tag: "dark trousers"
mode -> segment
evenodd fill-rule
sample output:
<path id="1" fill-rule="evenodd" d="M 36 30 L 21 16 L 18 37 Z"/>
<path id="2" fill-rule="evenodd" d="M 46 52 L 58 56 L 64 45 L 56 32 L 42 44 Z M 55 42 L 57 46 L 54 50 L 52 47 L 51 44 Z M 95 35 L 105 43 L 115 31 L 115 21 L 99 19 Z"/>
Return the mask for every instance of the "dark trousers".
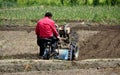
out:
<path id="1" fill-rule="evenodd" d="M 42 39 L 44 38 L 37 37 L 37 43 L 40 48 L 39 56 L 43 56 L 45 49 L 45 42 L 46 44 L 45 40 Z M 58 39 L 55 37 L 51 37 L 47 39 L 51 39 L 51 47 L 52 49 L 50 50 L 54 51 L 57 47 L 57 45 Z"/>

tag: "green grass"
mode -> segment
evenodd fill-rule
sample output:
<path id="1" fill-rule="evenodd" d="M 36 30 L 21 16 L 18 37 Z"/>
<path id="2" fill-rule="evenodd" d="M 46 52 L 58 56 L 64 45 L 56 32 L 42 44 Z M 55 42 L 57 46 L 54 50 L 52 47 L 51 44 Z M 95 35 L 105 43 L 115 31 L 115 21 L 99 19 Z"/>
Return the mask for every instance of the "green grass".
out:
<path id="1" fill-rule="evenodd" d="M 89 6 L 85 6 L 69 7 L 64 7 L 66 6 L 62 7 L 54 6 L 55 7 L 50 6 L 52 7 L 48 6 L 50 7 L 44 6 L 36 6 L 32 7 L 18 8 L 0 9 L 0 19 L 9 19 L 11 21 L 8 23 L 12 22 L 12 21 L 17 19 L 17 21 L 14 21 L 19 24 L 18 20 L 27 21 L 24 23 L 28 24 L 26 23 L 30 24 L 34 24 L 35 23 L 31 23 L 30 20 L 39 19 L 43 17 L 44 17 L 44 13 L 48 11 L 52 12 L 53 14 L 53 19 L 56 20 L 84 20 L 88 21 L 103 22 L 107 21 L 110 22 L 115 22 L 116 24 L 120 24 L 120 8 L 117 6 L 112 7 L 110 6 L 99 6 L 95 7 Z M 5 24 L 4 21 L 5 20 L 1 20 L 1 24 Z"/>

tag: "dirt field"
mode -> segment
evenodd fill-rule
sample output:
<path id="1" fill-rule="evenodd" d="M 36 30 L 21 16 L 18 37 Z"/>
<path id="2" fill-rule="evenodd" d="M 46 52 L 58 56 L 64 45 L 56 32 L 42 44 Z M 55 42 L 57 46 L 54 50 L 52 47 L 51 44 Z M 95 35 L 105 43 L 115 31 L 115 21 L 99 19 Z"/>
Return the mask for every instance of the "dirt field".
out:
<path id="1" fill-rule="evenodd" d="M 108 58 L 120 58 L 120 27 L 119 25 L 113 26 L 98 25 L 88 24 L 74 23 L 70 23 L 72 30 L 71 34 L 72 42 L 77 42 L 79 45 L 79 60 L 91 59 Z M 36 43 L 36 36 L 34 31 L 34 27 L 28 27 L 12 26 L 14 27 L 6 26 L 2 26 L 4 27 L 0 27 L 0 58 L 1 60 L 6 59 L 28 59 L 32 60 L 37 59 L 39 60 L 37 56 L 38 52 L 39 52 L 38 47 Z M 63 72 L 63 75 L 65 75 L 67 71 L 68 74 L 72 73 L 78 75 L 119 75 L 120 70 L 120 66 L 118 65 L 117 67 L 111 68 L 111 67 L 103 69 L 97 69 L 98 67 L 93 68 L 89 67 L 89 69 L 78 69 L 78 68 L 73 71 L 69 70 L 65 70 L 63 71 L 58 69 L 58 71 L 46 71 L 48 72 L 40 71 L 42 72 L 33 71 L 25 73 L 22 72 L 18 73 L 2 73 L 0 74 L 7 75 L 9 74 L 14 75 L 18 75 L 16 74 L 23 75 L 31 75 L 29 74 L 34 73 L 37 75 L 40 73 L 43 75 L 51 75 L 55 74 L 60 75 L 62 74 L 59 73 Z M 120 64 L 119 62 L 118 64 Z"/>
<path id="2" fill-rule="evenodd" d="M 57 70 L 57 71 L 56 70 L 55 71 L 42 71 L 42 72 L 39 72 L 39 71 L 32 71 L 32 72 L 27 72 L 26 74 L 25 72 L 19 72 L 19 73 L 5 73 L 1 75 L 119 75 L 120 74 L 119 72 L 119 69 L 116 69 L 117 71 L 115 71 L 116 70 L 111 68 L 110 69 L 104 69 L 104 70 L 102 69 L 101 70 L 97 70 L 97 69 L 75 69 L 75 70 Z M 114 71 L 114 72 L 113 72 Z"/>

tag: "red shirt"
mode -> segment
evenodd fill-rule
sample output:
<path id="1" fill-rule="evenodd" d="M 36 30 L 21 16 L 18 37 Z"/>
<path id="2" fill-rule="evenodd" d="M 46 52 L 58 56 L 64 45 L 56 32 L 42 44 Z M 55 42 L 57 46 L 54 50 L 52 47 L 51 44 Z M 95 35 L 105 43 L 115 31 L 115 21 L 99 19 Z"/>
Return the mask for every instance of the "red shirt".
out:
<path id="1" fill-rule="evenodd" d="M 57 37 L 58 35 L 58 33 L 55 27 L 55 25 L 54 21 L 47 17 L 42 18 L 44 19 L 39 20 L 36 26 L 36 30 L 35 31 L 37 36 L 41 37 L 42 38 L 48 38 L 53 36 Z"/>

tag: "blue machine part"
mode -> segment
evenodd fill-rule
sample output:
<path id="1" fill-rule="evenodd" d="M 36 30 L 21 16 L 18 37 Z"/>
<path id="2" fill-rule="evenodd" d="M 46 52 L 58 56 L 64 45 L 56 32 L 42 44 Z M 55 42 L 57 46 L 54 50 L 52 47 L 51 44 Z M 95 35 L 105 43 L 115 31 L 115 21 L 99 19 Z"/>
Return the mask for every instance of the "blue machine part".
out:
<path id="1" fill-rule="evenodd" d="M 68 56 L 69 52 L 68 51 L 70 50 L 66 49 L 60 49 L 59 52 L 58 59 L 64 60 L 68 60 Z"/>

